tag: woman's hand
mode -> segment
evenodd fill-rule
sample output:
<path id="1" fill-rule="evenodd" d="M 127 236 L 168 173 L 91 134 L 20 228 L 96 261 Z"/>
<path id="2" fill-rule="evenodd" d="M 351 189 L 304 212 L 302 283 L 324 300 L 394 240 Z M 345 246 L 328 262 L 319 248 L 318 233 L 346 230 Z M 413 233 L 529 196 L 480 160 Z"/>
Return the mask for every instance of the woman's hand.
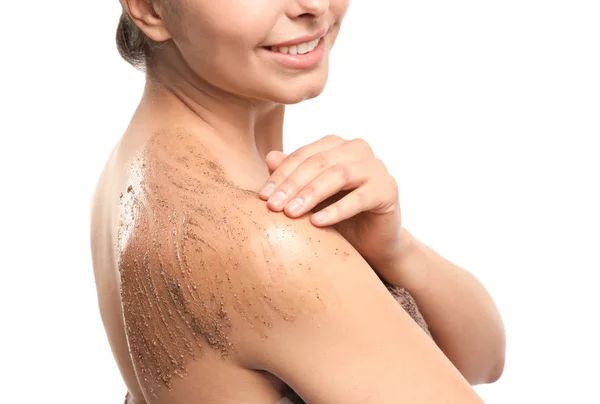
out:
<path id="1" fill-rule="evenodd" d="M 259 193 L 261 199 L 265 200 L 272 211 L 283 212 L 291 218 L 299 217 L 310 211 L 316 212 L 310 219 L 313 225 L 320 227 L 333 225 L 380 274 L 385 278 L 390 266 L 398 261 L 407 242 L 406 235 L 402 230 L 398 186 L 382 161 L 374 156 L 373 151 L 364 139 L 345 140 L 337 136 L 330 135 L 297 150 L 288 156 L 278 151 L 272 151 L 265 157 L 271 176 Z"/>

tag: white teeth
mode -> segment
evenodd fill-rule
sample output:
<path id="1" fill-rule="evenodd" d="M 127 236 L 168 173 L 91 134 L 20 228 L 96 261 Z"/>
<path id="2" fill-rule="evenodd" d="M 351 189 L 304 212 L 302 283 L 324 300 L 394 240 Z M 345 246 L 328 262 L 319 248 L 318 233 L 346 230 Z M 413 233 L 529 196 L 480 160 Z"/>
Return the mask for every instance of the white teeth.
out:
<path id="1" fill-rule="evenodd" d="M 290 54 L 294 55 L 301 54 L 305 54 L 311 52 L 318 46 L 320 39 L 316 39 L 316 40 L 288 47 L 271 47 L 271 51 L 286 54 Z"/>

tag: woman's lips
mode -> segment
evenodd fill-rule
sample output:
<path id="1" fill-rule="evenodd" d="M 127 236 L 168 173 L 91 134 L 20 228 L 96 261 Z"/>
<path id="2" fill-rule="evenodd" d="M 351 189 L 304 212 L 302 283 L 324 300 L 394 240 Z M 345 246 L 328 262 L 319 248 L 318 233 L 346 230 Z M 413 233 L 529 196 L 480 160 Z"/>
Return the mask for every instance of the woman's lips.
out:
<path id="1" fill-rule="evenodd" d="M 267 47 L 263 48 L 269 57 L 270 57 L 278 63 L 287 68 L 299 70 L 309 70 L 318 66 L 324 58 L 325 52 L 325 37 L 321 37 L 318 41 L 317 45 L 313 50 L 303 54 L 291 54 L 290 51 L 297 52 L 299 47 L 302 52 L 302 46 L 309 46 L 304 43 L 287 47 L 283 46 L 277 47 Z M 282 54 L 282 50 L 288 52 Z M 279 49 L 281 48 L 288 48 L 286 49 Z"/>

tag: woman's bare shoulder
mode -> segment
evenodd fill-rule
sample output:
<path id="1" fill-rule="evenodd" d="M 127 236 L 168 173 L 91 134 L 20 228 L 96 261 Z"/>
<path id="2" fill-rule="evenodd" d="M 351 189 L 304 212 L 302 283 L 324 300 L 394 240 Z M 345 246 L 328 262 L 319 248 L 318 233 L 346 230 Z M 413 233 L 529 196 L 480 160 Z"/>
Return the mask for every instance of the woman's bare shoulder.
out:
<path id="1" fill-rule="evenodd" d="M 188 197 L 165 195 L 159 207 L 136 223 L 138 233 L 124 249 L 121 264 L 123 303 L 128 338 L 137 369 L 153 378 L 154 384 L 169 386 L 175 375 L 185 375 L 195 363 L 216 354 L 246 368 L 266 370 L 293 387 L 308 402 L 363 402 L 374 397 L 377 402 L 391 402 L 391 397 L 419 397 L 411 402 L 429 402 L 439 398 L 429 388 L 432 383 L 445 386 L 446 396 L 455 395 L 455 402 L 476 402 L 474 394 L 435 346 L 393 299 L 371 269 L 343 238 L 333 230 L 315 228 L 307 218 L 289 219 L 283 214 L 270 212 L 258 198 L 245 195 L 210 197 L 196 205 Z"/>
<path id="2" fill-rule="evenodd" d="M 235 187 L 216 163 L 190 149 L 171 150 L 165 142 L 156 142 L 138 162 L 139 178 L 127 186 L 122 201 L 124 215 L 119 234 L 119 265 L 123 306 L 127 337 L 137 369 L 155 386 L 170 386 L 175 375 L 184 376 L 195 362 L 217 355 L 245 368 L 266 370 L 290 385 L 308 402 L 392 402 L 400 397 L 416 403 L 442 400 L 430 388 L 431 384 L 441 385 L 448 402 L 477 402 L 474 393 L 435 345 L 396 302 L 370 267 L 343 237 L 331 228 L 320 229 L 312 225 L 308 217 L 290 219 L 282 213 L 271 212 L 256 193 Z"/>
<path id="3" fill-rule="evenodd" d="M 149 139 L 139 151 L 131 154 L 127 167 L 126 179 L 118 195 L 119 216 L 116 245 L 121 298 L 127 338 L 139 380 L 144 380 L 146 391 L 168 390 L 180 376 L 203 373 L 203 377 L 210 377 L 210 372 L 192 372 L 199 362 L 211 360 L 213 364 L 223 364 L 216 357 L 235 362 L 235 346 L 232 339 L 232 313 L 237 310 L 251 315 L 246 306 L 245 293 L 255 290 L 240 284 L 243 280 L 240 274 L 247 270 L 245 263 L 232 261 L 256 233 L 259 202 L 267 214 L 267 209 L 256 193 L 239 188 L 225 175 L 225 171 L 202 144 L 176 134 L 160 134 Z M 264 386 L 252 379 L 256 389 Z"/>

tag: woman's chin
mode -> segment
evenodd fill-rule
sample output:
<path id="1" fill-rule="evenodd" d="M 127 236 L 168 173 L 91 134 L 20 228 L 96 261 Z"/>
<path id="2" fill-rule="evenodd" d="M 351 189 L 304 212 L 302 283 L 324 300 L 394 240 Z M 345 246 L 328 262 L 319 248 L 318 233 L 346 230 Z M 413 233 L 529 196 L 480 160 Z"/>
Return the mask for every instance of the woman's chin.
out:
<path id="1" fill-rule="evenodd" d="M 323 91 L 326 85 L 326 80 L 321 81 L 323 82 L 317 83 L 314 82 L 303 86 L 301 85 L 292 87 L 286 90 L 278 89 L 272 96 L 273 101 L 278 103 L 290 105 L 299 103 L 306 100 L 312 99 L 320 95 Z"/>
<path id="2" fill-rule="evenodd" d="M 318 91 L 307 93 L 302 94 L 295 97 L 289 97 L 289 96 L 279 101 L 282 104 L 290 105 L 297 104 L 301 102 L 315 98 L 321 94 L 322 93 L 322 89 Z"/>

